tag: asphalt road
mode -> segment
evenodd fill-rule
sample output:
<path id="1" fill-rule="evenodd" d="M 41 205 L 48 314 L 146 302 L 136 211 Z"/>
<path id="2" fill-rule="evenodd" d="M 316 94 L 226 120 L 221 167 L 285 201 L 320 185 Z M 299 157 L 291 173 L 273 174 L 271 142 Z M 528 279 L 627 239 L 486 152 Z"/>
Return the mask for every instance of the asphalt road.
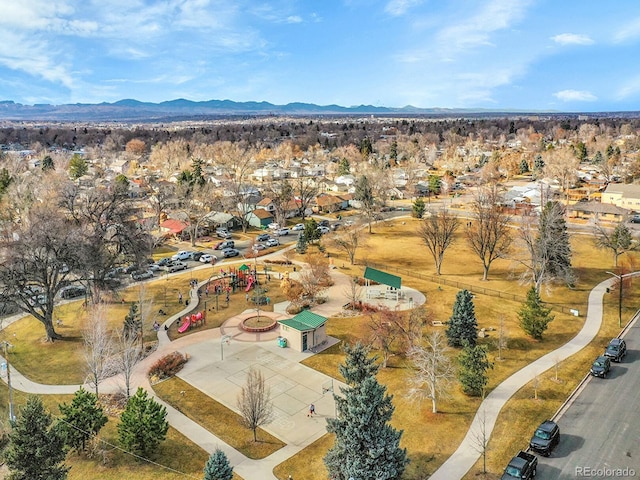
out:
<path id="1" fill-rule="evenodd" d="M 577 479 L 582 478 L 597 479 L 640 478 L 640 322 L 636 322 L 625 337 L 628 349 L 628 353 L 621 363 L 612 363 L 611 373 L 604 379 L 592 377 L 570 407 L 557 422 L 561 431 L 560 443 L 549 458 L 539 457 L 538 479 Z M 585 373 L 591 366 L 585 365 Z"/>

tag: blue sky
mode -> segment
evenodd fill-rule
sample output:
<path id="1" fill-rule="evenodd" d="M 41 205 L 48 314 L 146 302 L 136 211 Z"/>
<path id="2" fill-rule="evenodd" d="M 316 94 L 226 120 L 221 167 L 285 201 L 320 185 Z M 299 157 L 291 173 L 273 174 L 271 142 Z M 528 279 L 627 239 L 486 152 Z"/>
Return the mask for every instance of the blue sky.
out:
<path id="1" fill-rule="evenodd" d="M 0 0 L 0 98 L 26 104 L 99 103 L 129 98 L 154 102 L 183 98 L 198 101 L 204 100 L 267 101 L 278 105 L 296 101 L 320 104 L 472 108 L 579 111 L 640 110 L 640 1 L 618 0 L 609 3 L 597 0 L 195 0 Z"/>

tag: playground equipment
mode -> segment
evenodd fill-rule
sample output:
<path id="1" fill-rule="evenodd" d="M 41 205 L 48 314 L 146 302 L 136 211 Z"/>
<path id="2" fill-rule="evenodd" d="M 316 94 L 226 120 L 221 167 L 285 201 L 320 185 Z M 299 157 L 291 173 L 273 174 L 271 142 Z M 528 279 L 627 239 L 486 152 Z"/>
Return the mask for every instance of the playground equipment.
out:
<path id="1" fill-rule="evenodd" d="M 248 292 L 252 287 L 254 283 L 254 278 L 253 276 L 249 276 L 247 283 L 247 285 L 245 291 Z"/>
<path id="2" fill-rule="evenodd" d="M 183 322 L 178 329 L 178 333 L 185 333 L 189 329 L 194 327 L 198 325 L 198 323 L 203 324 L 205 323 L 205 315 L 203 311 L 199 311 L 199 312 L 188 315 L 184 317 Z"/>

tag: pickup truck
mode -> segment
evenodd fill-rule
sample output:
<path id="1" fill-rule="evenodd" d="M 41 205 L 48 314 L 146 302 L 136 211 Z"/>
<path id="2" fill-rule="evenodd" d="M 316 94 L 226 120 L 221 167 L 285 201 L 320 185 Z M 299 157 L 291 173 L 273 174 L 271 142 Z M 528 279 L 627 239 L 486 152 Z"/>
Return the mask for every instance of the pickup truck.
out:
<path id="1" fill-rule="evenodd" d="M 510 480 L 516 478 L 516 479 L 531 480 L 535 477 L 536 473 L 538 460 L 535 455 L 522 451 L 521 451 L 514 457 L 513 457 L 505 469 L 503 474 L 500 480 Z"/>

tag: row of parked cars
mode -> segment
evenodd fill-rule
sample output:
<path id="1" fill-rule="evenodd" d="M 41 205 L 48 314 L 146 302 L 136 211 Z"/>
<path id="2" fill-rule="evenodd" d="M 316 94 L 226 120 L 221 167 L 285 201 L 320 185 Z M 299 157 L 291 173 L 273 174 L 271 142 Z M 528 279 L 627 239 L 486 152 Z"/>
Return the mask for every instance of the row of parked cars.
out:
<path id="1" fill-rule="evenodd" d="M 560 430 L 557 424 L 551 420 L 545 420 L 535 431 L 530 441 L 529 449 L 533 452 L 548 456 L 560 441 Z M 597 357 L 593 363 L 590 370 L 591 375 L 604 378 L 610 373 L 611 362 L 621 362 L 627 353 L 627 346 L 625 340 L 620 338 L 615 338 L 610 341 L 603 354 Z M 502 480 L 508 480 L 514 478 L 529 480 L 535 478 L 538 462 L 536 456 L 529 452 L 521 451 L 513 457 L 507 466 L 502 476 Z"/>

